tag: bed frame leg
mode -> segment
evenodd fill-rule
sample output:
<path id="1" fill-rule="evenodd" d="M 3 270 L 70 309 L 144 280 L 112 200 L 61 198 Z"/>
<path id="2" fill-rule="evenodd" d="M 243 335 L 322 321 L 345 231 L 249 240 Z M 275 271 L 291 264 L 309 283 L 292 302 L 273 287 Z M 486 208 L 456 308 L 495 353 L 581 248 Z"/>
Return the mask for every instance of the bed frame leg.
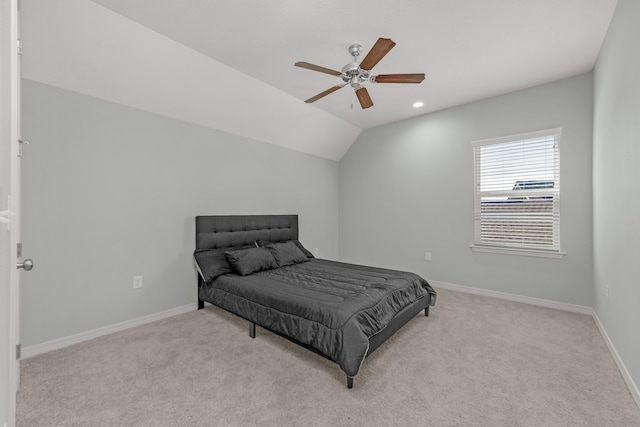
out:
<path id="1" fill-rule="evenodd" d="M 353 388 L 353 381 L 354 377 L 352 376 L 347 375 L 347 386 L 349 389 Z"/>
<path id="2" fill-rule="evenodd" d="M 201 276 L 199 275 L 198 274 L 197 289 L 198 301 L 197 306 L 198 310 L 200 310 L 204 308 L 204 300 L 200 299 L 199 296 L 200 291 L 203 284 L 203 280 Z"/>
<path id="3" fill-rule="evenodd" d="M 428 317 L 429 315 L 429 306 L 426 306 L 425 309 L 425 316 Z"/>
<path id="4" fill-rule="evenodd" d="M 256 332 L 256 324 L 252 322 L 251 322 L 249 326 L 249 335 L 251 338 L 255 338 Z"/>

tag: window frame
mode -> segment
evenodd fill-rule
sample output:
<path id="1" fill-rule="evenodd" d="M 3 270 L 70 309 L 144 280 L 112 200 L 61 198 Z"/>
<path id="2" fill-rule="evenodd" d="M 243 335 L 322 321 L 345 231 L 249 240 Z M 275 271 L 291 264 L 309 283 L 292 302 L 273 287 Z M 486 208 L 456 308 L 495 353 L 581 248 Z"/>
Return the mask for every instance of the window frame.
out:
<path id="1" fill-rule="evenodd" d="M 561 250 L 560 233 L 560 146 L 562 132 L 562 127 L 543 130 L 474 141 L 471 142 L 473 150 L 474 204 L 474 235 L 473 244 L 469 246 L 473 251 L 515 255 L 531 256 L 549 258 L 561 258 L 566 254 Z M 553 171 L 554 175 L 553 186 L 540 188 L 552 188 L 545 197 L 552 196 L 552 230 L 553 236 L 552 247 L 547 248 L 524 244 L 482 241 L 481 229 L 483 216 L 481 211 L 483 194 L 490 194 L 490 191 L 484 191 L 480 190 L 482 166 L 480 156 L 480 147 L 492 145 L 507 144 L 534 140 L 544 138 L 554 138 L 555 147 Z M 517 191 L 514 187 L 512 191 Z"/>

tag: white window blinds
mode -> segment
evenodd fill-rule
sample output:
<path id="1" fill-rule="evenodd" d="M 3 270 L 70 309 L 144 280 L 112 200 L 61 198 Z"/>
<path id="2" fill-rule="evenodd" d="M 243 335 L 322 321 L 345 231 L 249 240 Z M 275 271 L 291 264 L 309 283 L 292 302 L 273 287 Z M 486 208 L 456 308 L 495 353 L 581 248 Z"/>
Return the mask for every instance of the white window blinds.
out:
<path id="1" fill-rule="evenodd" d="M 474 158 L 474 218 L 475 228 L 474 245 L 504 248 L 552 251 L 560 252 L 559 232 L 560 220 L 560 162 L 559 149 L 561 129 L 554 129 L 487 140 L 473 142 Z"/>

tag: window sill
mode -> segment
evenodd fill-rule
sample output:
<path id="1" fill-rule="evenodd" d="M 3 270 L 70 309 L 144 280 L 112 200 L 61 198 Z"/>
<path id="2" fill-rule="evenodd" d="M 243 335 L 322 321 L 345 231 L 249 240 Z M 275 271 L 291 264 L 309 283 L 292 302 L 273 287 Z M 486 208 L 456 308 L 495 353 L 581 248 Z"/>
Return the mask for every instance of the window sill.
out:
<path id="1" fill-rule="evenodd" d="M 528 249 L 512 248 L 481 245 L 470 245 L 471 251 L 511 255 L 524 256 L 548 258 L 561 259 L 566 255 L 566 252 L 556 251 L 549 251 Z"/>

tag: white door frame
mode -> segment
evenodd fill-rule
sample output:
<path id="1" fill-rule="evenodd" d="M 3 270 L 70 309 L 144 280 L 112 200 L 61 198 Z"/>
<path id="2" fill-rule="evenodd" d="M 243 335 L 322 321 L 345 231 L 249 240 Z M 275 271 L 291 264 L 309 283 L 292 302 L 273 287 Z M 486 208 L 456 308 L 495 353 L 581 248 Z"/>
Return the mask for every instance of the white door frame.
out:
<path id="1" fill-rule="evenodd" d="M 16 267 L 18 260 L 17 245 L 20 240 L 20 160 L 18 156 L 20 148 L 18 141 L 20 137 L 20 71 L 18 49 L 18 0 L 0 0 L 0 33 L 1 53 L 0 78 L 1 126 L 0 139 L 2 158 L 0 165 L 5 170 L 0 175 L 0 186 L 1 190 L 0 211 L 5 211 L 0 218 L 0 237 L 3 247 L 1 253 L 3 258 L 2 263 L 3 267 L 8 267 L 0 279 L 3 296 L 8 295 L 8 299 L 2 298 L 0 310 L 9 314 L 7 322 L 1 322 L 3 330 L 0 330 L 0 349 L 4 354 L 0 375 L 0 382 L 3 388 L 0 393 L 6 401 L 0 402 L 0 423 L 7 426 L 15 426 L 16 400 L 16 393 L 19 387 L 19 361 L 16 357 L 16 347 L 19 343 L 19 273 Z"/>

